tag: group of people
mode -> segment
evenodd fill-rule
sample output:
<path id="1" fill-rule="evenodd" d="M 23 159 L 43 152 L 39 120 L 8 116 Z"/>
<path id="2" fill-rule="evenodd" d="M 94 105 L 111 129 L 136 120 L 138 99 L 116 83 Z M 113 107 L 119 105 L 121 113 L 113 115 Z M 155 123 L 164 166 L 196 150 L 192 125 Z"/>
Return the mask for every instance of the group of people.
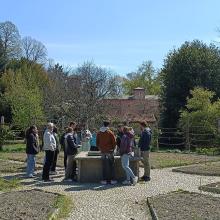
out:
<path id="1" fill-rule="evenodd" d="M 104 121 L 102 126 L 99 131 L 93 129 L 92 133 L 88 130 L 85 129 L 79 133 L 76 128 L 77 124 L 74 122 L 70 122 L 68 127 L 66 127 L 64 132 L 59 138 L 56 126 L 52 123 L 48 123 L 47 127 L 43 133 L 42 142 L 42 149 L 45 153 L 42 176 L 42 180 L 46 182 L 52 181 L 50 174 L 56 174 L 56 164 L 58 155 L 62 147 L 64 154 L 64 158 L 65 176 L 64 181 L 77 181 L 77 164 L 75 158 L 78 152 L 78 148 L 84 145 L 87 150 L 94 151 L 101 151 L 102 167 L 102 184 L 116 184 L 115 174 L 114 159 L 116 152 L 121 156 L 121 163 L 126 175 L 126 179 L 122 183 L 126 185 L 135 185 L 138 181 L 138 177 L 134 175 L 133 171 L 129 166 L 129 161 L 132 156 L 134 156 L 134 148 L 136 147 L 136 143 L 134 134 L 134 130 L 130 127 L 122 125 L 118 125 L 118 132 L 116 136 L 109 128 L 110 122 Z M 31 178 L 35 176 L 35 172 L 36 156 L 40 150 L 38 131 L 36 126 L 31 126 L 26 133 L 27 173 L 27 177 Z M 150 166 L 149 159 L 151 136 L 152 134 L 150 129 L 145 122 L 140 122 L 141 135 L 138 144 L 141 154 L 142 161 L 144 166 L 144 175 L 139 179 L 143 181 L 150 181 Z"/>

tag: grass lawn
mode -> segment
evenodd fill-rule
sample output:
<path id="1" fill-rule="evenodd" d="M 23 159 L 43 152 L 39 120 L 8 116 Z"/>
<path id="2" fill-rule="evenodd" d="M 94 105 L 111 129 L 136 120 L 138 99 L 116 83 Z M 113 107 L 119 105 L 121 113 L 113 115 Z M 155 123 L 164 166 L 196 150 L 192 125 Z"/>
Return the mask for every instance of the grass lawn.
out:
<path id="1" fill-rule="evenodd" d="M 179 153 L 157 152 L 151 152 L 150 157 L 152 168 L 161 168 L 172 167 L 183 166 L 187 165 L 203 163 L 213 161 L 220 161 L 220 156 L 207 156 L 199 154 L 187 154 Z M 0 158 L 13 160 L 25 162 L 26 160 L 25 145 L 17 144 L 18 145 L 4 146 L 2 153 L 1 151 L 0 153 Z M 37 162 L 41 164 L 43 163 L 44 159 L 44 152 L 40 152 L 37 156 Z M 63 152 L 61 151 L 59 155 L 57 165 L 63 167 Z"/>
<path id="2" fill-rule="evenodd" d="M 59 209 L 59 213 L 58 211 L 56 218 L 55 216 L 55 219 L 63 219 L 67 218 L 70 212 L 73 207 L 73 203 L 71 198 L 67 196 L 63 195 L 58 195 L 54 204 L 54 208 Z"/>
<path id="3" fill-rule="evenodd" d="M 152 168 L 159 168 L 172 167 L 183 166 L 187 165 L 203 163 L 213 161 L 218 161 L 220 160 L 220 156 L 209 156 L 194 154 L 190 154 L 174 153 L 170 153 L 160 152 L 162 153 L 156 152 L 151 152 L 150 157 Z"/>
<path id="4" fill-rule="evenodd" d="M 20 183 L 18 179 L 15 179 L 7 180 L 1 177 L 0 178 L 0 191 L 9 191 L 15 188 L 18 188 L 20 185 Z"/>

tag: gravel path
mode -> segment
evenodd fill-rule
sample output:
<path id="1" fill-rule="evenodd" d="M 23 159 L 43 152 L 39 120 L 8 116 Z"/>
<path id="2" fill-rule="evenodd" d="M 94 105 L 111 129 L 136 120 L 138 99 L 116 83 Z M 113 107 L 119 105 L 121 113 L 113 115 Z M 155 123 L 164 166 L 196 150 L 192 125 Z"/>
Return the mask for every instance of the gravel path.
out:
<path id="1" fill-rule="evenodd" d="M 220 177 L 199 176 L 172 172 L 172 167 L 167 169 L 158 169 L 152 170 L 152 180 L 146 184 L 140 183 L 135 186 L 122 186 L 119 184 L 115 186 L 102 186 L 98 184 L 89 184 L 67 183 L 61 182 L 63 175 L 63 171 L 59 171 L 61 175 L 54 178 L 55 182 L 46 184 L 35 180 L 26 179 L 23 181 L 27 188 L 39 188 L 50 191 L 63 193 L 72 197 L 74 202 L 75 207 L 70 216 L 69 219 L 82 220 L 105 220 L 109 219 L 114 220 L 132 219 L 139 220 L 146 219 L 147 212 L 145 201 L 147 197 L 154 196 L 160 194 L 162 194 L 180 189 L 195 192 L 199 192 L 198 188 L 200 184 L 205 185 L 209 183 L 218 182 L 220 181 Z"/>

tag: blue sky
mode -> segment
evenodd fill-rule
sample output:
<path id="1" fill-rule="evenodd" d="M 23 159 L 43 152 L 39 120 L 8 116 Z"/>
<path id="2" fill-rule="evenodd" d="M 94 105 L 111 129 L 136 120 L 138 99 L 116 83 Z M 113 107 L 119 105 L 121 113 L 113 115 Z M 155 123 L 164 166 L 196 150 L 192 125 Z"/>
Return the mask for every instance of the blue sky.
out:
<path id="1" fill-rule="evenodd" d="M 155 68 L 161 68 L 166 55 L 171 49 L 179 47 L 185 40 L 190 41 L 194 39 L 199 39 L 209 43 L 217 40 L 220 34 L 216 30 L 220 25 L 220 0 L 77 0 L 1 0 L 0 22 L 10 20 L 17 26 L 20 32 L 21 36 L 32 36 L 46 45 L 49 57 L 62 64 L 74 66 L 81 63 L 86 60 L 93 60 L 96 64 L 110 68 L 119 74 L 125 74 L 135 70 L 145 60 L 152 60 Z"/>

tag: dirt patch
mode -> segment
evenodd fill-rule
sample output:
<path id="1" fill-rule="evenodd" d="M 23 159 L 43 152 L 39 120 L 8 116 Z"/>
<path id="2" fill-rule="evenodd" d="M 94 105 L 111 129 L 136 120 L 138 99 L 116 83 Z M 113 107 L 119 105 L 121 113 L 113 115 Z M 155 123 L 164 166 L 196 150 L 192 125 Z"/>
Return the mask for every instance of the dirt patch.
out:
<path id="1" fill-rule="evenodd" d="M 24 220 L 28 219 L 37 220 L 41 220 L 48 219 L 48 217 L 54 210 L 54 204 L 58 195 L 51 193 L 44 192 L 39 190 L 31 190 L 27 191 L 19 191 L 6 193 L 2 193 L 0 197 L 0 219 L 9 220 L 15 219 Z"/>
<path id="2" fill-rule="evenodd" d="M 0 173 L 14 173 L 23 172 L 25 168 L 25 165 L 20 163 L 12 162 L 14 161 L 2 160 L 0 158 Z"/>
<path id="3" fill-rule="evenodd" d="M 206 185 L 199 187 L 199 189 L 205 191 L 215 193 L 220 194 L 220 182 L 216 182 L 218 183 L 214 183 Z"/>
<path id="4" fill-rule="evenodd" d="M 162 195 L 149 199 L 154 208 L 156 212 L 159 219 L 168 220 L 190 220 L 194 219 L 199 220 L 219 220 L 220 212 L 220 198 L 213 197 L 211 196 L 194 193 L 184 192 L 178 192 L 172 193 L 166 195 Z"/>
<path id="5" fill-rule="evenodd" d="M 200 164 L 191 166 L 176 168 L 171 171 L 175 172 L 180 172 L 190 174 L 200 175 L 209 176 L 220 176 L 220 162 L 212 162 L 214 163 Z"/>

